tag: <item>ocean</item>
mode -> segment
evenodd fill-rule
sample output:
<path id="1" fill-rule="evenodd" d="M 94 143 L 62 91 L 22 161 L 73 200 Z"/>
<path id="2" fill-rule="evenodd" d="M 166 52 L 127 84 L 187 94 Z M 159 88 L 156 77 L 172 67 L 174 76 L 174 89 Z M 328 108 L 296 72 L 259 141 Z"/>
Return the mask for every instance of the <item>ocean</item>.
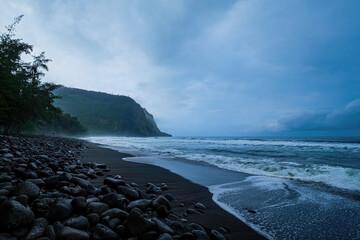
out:
<path id="1" fill-rule="evenodd" d="M 121 152 L 126 152 L 136 156 L 125 160 L 157 165 L 168 169 L 196 183 L 206 186 L 213 194 L 213 200 L 223 208 L 239 218 L 257 231 L 270 239 L 360 239 L 360 138 L 261 138 L 209 137 L 134 138 L 118 137 L 88 137 L 89 141 L 102 144 Z"/>

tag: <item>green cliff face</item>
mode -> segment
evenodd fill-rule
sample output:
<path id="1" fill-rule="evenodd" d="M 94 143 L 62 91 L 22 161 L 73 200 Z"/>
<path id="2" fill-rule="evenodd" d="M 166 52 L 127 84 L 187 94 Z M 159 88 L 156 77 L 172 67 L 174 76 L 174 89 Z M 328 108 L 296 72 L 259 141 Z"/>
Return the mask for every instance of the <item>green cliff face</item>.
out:
<path id="1" fill-rule="evenodd" d="M 88 133 L 94 135 L 107 135 L 130 136 L 171 136 L 160 131 L 157 126 L 152 115 L 150 114 L 130 97 L 109 94 L 72 88 L 61 87 L 55 91 L 55 94 L 60 95 L 61 99 L 56 100 L 55 105 L 59 107 L 65 112 L 77 117 L 80 122 L 88 129 Z"/>

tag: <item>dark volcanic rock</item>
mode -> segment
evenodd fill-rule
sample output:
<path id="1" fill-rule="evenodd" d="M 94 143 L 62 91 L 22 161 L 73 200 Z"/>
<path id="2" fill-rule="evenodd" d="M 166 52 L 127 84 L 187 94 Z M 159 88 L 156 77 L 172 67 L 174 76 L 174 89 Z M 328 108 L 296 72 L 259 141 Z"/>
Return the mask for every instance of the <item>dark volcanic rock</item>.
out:
<path id="1" fill-rule="evenodd" d="M 198 230 L 194 230 L 190 232 L 195 236 L 195 238 L 198 240 L 207 240 L 209 239 L 206 233 L 206 232 Z"/>
<path id="2" fill-rule="evenodd" d="M 95 213 L 90 213 L 92 214 L 88 214 L 87 217 L 89 221 L 90 224 L 93 225 L 97 225 L 95 224 L 99 223 L 100 219 L 99 214 Z"/>
<path id="3" fill-rule="evenodd" d="M 130 213 L 127 221 L 125 224 L 125 225 L 130 232 L 134 235 L 137 236 L 147 231 L 151 230 L 155 228 L 155 223 L 143 217 L 138 209 L 134 208 L 135 209 L 132 209 Z"/>
<path id="4" fill-rule="evenodd" d="M 151 200 L 145 199 L 138 199 L 140 200 L 136 200 L 131 202 L 127 205 L 127 209 L 130 210 L 136 207 L 137 208 L 138 208 L 142 210 L 144 210 L 152 204 Z"/>
<path id="5" fill-rule="evenodd" d="M 92 184 L 88 181 L 84 179 L 77 177 L 72 177 L 71 182 L 75 184 L 75 185 L 79 185 L 80 187 L 85 188 L 89 185 L 90 185 Z"/>
<path id="6" fill-rule="evenodd" d="M 172 236 L 167 233 L 164 233 L 160 235 L 156 240 L 171 240 L 174 238 L 170 237 Z"/>
<path id="7" fill-rule="evenodd" d="M 123 187 L 125 184 L 125 182 L 123 180 L 111 178 L 112 177 L 108 177 L 104 179 L 104 185 L 106 185 L 110 187 L 111 188 L 116 190 L 118 186 L 122 185 Z"/>
<path id="8" fill-rule="evenodd" d="M 159 230 L 159 232 L 163 233 L 174 234 L 174 231 L 168 226 L 164 223 L 160 221 L 160 220 L 156 218 L 152 218 L 152 221 L 154 221 L 156 225 L 158 230 Z"/>
<path id="9" fill-rule="evenodd" d="M 168 209 L 163 205 L 160 205 L 157 209 L 158 216 L 161 217 L 167 217 L 169 212 L 168 213 Z"/>
<path id="10" fill-rule="evenodd" d="M 209 235 L 210 239 L 213 240 L 226 240 L 226 239 L 222 234 L 215 230 L 211 230 L 210 234 Z"/>
<path id="11" fill-rule="evenodd" d="M 100 215 L 106 211 L 109 210 L 109 206 L 107 204 L 100 202 L 90 202 L 92 203 L 88 203 L 87 207 L 87 211 L 90 213 L 96 213 Z"/>
<path id="12" fill-rule="evenodd" d="M 114 209 L 110 209 L 106 211 L 101 215 L 102 217 L 103 218 L 109 216 L 111 218 L 117 218 L 123 221 L 127 219 L 129 214 L 126 212 L 122 210 L 117 208 L 112 208 Z"/>
<path id="13" fill-rule="evenodd" d="M 79 197 L 75 197 L 72 201 L 71 203 L 74 209 L 74 210 L 78 212 L 83 210 L 86 209 L 87 205 L 87 202 L 85 197 L 81 197 L 81 196 Z"/>
<path id="14" fill-rule="evenodd" d="M 107 193 L 106 196 L 105 194 L 101 200 L 101 201 L 105 203 L 111 208 L 121 208 L 127 200 L 123 195 L 115 193 Z"/>
<path id="15" fill-rule="evenodd" d="M 147 184 L 148 186 L 146 190 L 147 193 L 153 193 L 158 195 L 162 194 L 162 192 L 161 188 L 156 186 L 155 184 L 149 183 Z"/>
<path id="16" fill-rule="evenodd" d="M 0 240 L 16 240 L 18 239 L 14 236 L 8 233 L 0 233 Z"/>
<path id="17" fill-rule="evenodd" d="M 58 236 L 59 240 L 90 240 L 90 236 L 87 232 L 81 231 L 80 230 L 65 226 L 61 231 Z"/>
<path id="18" fill-rule="evenodd" d="M 47 228 L 48 222 L 45 218 L 39 218 L 37 219 L 36 219 L 33 226 L 28 234 L 25 239 L 26 240 L 35 240 L 39 238 L 44 233 L 46 226 Z"/>
<path id="19" fill-rule="evenodd" d="M 7 229 L 9 230 L 17 228 L 22 226 L 27 225 L 33 222 L 35 217 L 33 212 L 28 208 L 27 208 L 20 203 L 14 200 L 10 200 L 5 202 L 1 205 L 0 214 L 0 224 L 3 229 Z"/>
<path id="20" fill-rule="evenodd" d="M 89 227 L 89 222 L 87 218 L 83 216 L 78 216 L 80 217 L 74 217 L 70 218 L 65 221 L 65 225 L 73 228 L 80 229 L 87 229 L 88 225 Z"/>
<path id="21" fill-rule="evenodd" d="M 205 232 L 206 232 L 202 226 L 196 223 L 190 223 L 189 225 L 192 230 L 199 230 Z"/>
<path id="22" fill-rule="evenodd" d="M 57 186 L 58 185 L 60 180 L 59 181 L 59 176 L 57 175 L 53 175 L 55 176 L 51 176 L 45 179 L 45 183 L 47 187 L 51 189 Z"/>
<path id="23" fill-rule="evenodd" d="M 119 238 L 118 234 L 113 231 L 109 228 L 102 224 L 97 224 L 93 232 L 93 240 L 104 240 L 102 239 L 111 240 L 118 240 Z"/>
<path id="24" fill-rule="evenodd" d="M 208 209 L 201 203 L 196 203 L 195 208 L 197 209 L 204 210 Z"/>
<path id="25" fill-rule="evenodd" d="M 71 215 L 73 209 L 71 204 L 70 200 L 66 199 L 59 199 L 51 206 L 47 217 L 51 220 L 53 221 L 58 220 L 63 220 L 67 218 Z"/>
<path id="26" fill-rule="evenodd" d="M 17 196 L 20 195 L 26 195 L 30 198 L 28 199 L 34 199 L 39 196 L 40 190 L 40 188 L 36 185 L 29 181 L 24 181 L 26 182 L 20 183 L 14 187 L 13 191 L 13 195 Z"/>
<path id="27" fill-rule="evenodd" d="M 119 186 L 117 189 L 118 192 L 133 200 L 139 199 L 139 194 L 136 190 L 129 188 L 128 188 L 124 186 Z"/>
<path id="28" fill-rule="evenodd" d="M 56 240 L 56 234 L 53 226 L 52 225 L 48 225 L 45 229 L 44 233 L 42 234 L 46 237 L 47 237 L 51 240 Z"/>
<path id="29" fill-rule="evenodd" d="M 159 196 L 154 200 L 153 200 L 152 204 L 153 202 L 153 204 L 156 208 L 160 206 L 160 205 L 164 205 L 169 210 L 171 209 L 171 205 L 168 199 L 167 199 L 163 196 Z"/>

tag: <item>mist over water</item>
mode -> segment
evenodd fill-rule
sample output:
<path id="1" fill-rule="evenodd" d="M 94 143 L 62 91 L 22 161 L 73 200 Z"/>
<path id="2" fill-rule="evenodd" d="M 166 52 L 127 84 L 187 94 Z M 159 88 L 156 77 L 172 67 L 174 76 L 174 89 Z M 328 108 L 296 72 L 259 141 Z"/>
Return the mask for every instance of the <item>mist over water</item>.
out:
<path id="1" fill-rule="evenodd" d="M 220 178 L 216 183 L 216 174 L 210 177 L 215 179 L 210 185 L 203 181 L 198 183 L 208 186 L 210 191 L 214 194 L 214 200 L 225 209 L 237 216 L 258 231 L 272 239 L 322 239 L 328 237 L 332 239 L 360 239 L 360 173 L 360 140 L 355 138 L 255 138 L 133 138 L 111 137 L 91 137 L 89 140 L 107 145 L 115 149 L 127 149 L 156 155 L 169 162 L 180 161 L 185 161 L 210 165 L 216 168 L 231 170 L 239 175 L 238 180 L 224 183 Z M 153 159 L 150 163 L 169 168 L 164 161 Z M 191 180 L 198 181 L 190 176 L 186 176 Z M 203 178 L 209 178 L 205 173 Z M 257 213 L 251 213 L 250 209 Z"/>

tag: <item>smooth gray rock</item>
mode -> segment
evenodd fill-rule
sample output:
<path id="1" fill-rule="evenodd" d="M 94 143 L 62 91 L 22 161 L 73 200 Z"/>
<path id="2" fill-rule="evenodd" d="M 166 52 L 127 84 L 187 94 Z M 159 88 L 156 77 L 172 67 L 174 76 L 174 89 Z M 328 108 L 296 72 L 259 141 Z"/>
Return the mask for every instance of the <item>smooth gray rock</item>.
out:
<path id="1" fill-rule="evenodd" d="M 195 208 L 197 209 L 204 210 L 208 209 L 201 203 L 196 203 Z"/>
<path id="2" fill-rule="evenodd" d="M 156 218 L 152 218 L 152 221 L 155 222 L 156 225 L 158 230 L 159 230 L 159 232 L 163 233 L 167 233 L 173 235 L 174 233 L 174 231 L 167 225 L 158 219 Z"/>
<path id="3" fill-rule="evenodd" d="M 167 199 L 163 196 L 159 196 L 155 199 L 154 199 L 152 203 L 153 203 L 153 204 L 156 208 L 160 206 L 161 205 L 165 205 L 163 206 L 167 207 L 168 210 L 171 210 L 171 205 L 168 199 Z"/>
<path id="4" fill-rule="evenodd" d="M 210 234 L 209 235 L 210 239 L 213 240 L 226 240 L 226 239 L 222 234 L 215 230 L 211 230 Z"/>
<path id="5" fill-rule="evenodd" d="M 79 196 L 80 197 L 75 197 L 72 201 L 71 203 L 75 211 L 79 211 L 78 212 L 83 210 L 86 209 L 87 205 L 87 202 L 85 197 Z"/>
<path id="6" fill-rule="evenodd" d="M 105 211 L 109 210 L 109 206 L 107 204 L 100 202 L 90 202 L 92 203 L 88 203 L 87 207 L 87 211 L 90 213 L 96 213 L 100 215 L 104 213 Z"/>
<path id="7" fill-rule="evenodd" d="M 191 229 L 192 230 L 199 230 L 205 232 L 206 232 L 204 228 L 200 225 L 196 223 L 190 223 L 189 226 Z"/>
<path id="8" fill-rule="evenodd" d="M 8 200 L 10 201 L 6 201 L 1 205 L 0 214 L 0 225 L 1 225 L 3 229 L 7 229 L 9 230 L 17 228 L 34 222 L 35 218 L 34 213 L 28 208 L 24 206 L 20 203 L 14 200 Z"/>
<path id="9" fill-rule="evenodd" d="M 58 239 L 61 240 L 90 240 L 90 235 L 86 232 L 80 230 L 65 226 L 61 231 L 58 236 Z"/>
<path id="10" fill-rule="evenodd" d="M 110 208 L 119 208 L 123 206 L 123 205 L 127 200 L 122 194 L 112 193 L 108 193 L 102 197 L 101 201 L 109 205 Z"/>
<path id="11" fill-rule="evenodd" d="M 122 210 L 117 208 L 112 208 L 114 209 L 110 209 L 104 212 L 101 216 L 103 218 L 109 216 L 111 218 L 117 218 L 121 220 L 121 221 L 125 221 L 128 217 L 129 214 L 126 212 Z"/>
<path id="12" fill-rule="evenodd" d="M 136 190 L 123 186 L 119 186 L 117 189 L 118 192 L 129 198 L 133 200 L 139 199 L 139 194 Z"/>
<path id="13" fill-rule="evenodd" d="M 33 226 L 30 230 L 28 234 L 25 239 L 26 240 L 35 240 L 42 236 L 48 224 L 48 221 L 44 218 L 36 218 Z"/>
<path id="14" fill-rule="evenodd" d="M 123 187 L 125 184 L 125 182 L 123 180 L 111 178 L 112 177 L 108 177 L 104 179 L 103 183 L 111 188 L 116 190 L 118 186 L 122 185 Z"/>
<path id="15" fill-rule="evenodd" d="M 155 229 L 156 224 L 153 222 L 143 217 L 138 209 L 134 208 L 135 209 L 132 209 L 130 213 L 127 221 L 125 224 L 125 225 L 130 232 L 134 235 L 137 236 L 147 231 L 149 231 Z"/>
<path id="16" fill-rule="evenodd" d="M 70 218 L 65 221 L 65 225 L 70 227 L 82 230 L 87 228 L 89 226 L 89 222 L 87 218 L 83 216 L 78 216 L 80 217 L 74 217 Z"/>
<path id="17" fill-rule="evenodd" d="M 140 200 L 136 200 L 131 202 L 127 205 L 127 210 L 130 210 L 136 207 L 137 208 L 142 209 L 140 210 L 144 210 L 151 205 L 152 201 L 147 199 L 138 199 Z"/>
<path id="18" fill-rule="evenodd" d="M 53 221 L 59 220 L 63 220 L 67 218 L 71 215 L 73 209 L 70 200 L 66 199 L 59 199 L 51 206 L 47 218 Z"/>
<path id="19" fill-rule="evenodd" d="M 90 183 L 90 182 L 84 179 L 77 177 L 72 177 L 71 182 L 75 184 L 75 185 L 79 185 L 80 187 L 85 188 L 92 183 Z"/>
<path id="20" fill-rule="evenodd" d="M 192 230 L 191 232 L 195 237 L 197 240 L 207 240 L 209 239 L 206 233 L 206 232 L 199 230 Z"/>
<path id="21" fill-rule="evenodd" d="M 25 182 L 17 184 L 14 188 L 13 191 L 13 195 L 17 196 L 20 195 L 26 195 L 30 198 L 28 199 L 34 199 L 39 196 L 40 190 L 40 188 L 36 185 L 33 183 L 29 181 L 25 181 Z"/>
<path id="22" fill-rule="evenodd" d="M 164 233 L 160 235 L 156 240 L 171 240 L 174 238 L 170 237 L 172 236 L 167 233 Z"/>
<path id="23" fill-rule="evenodd" d="M 102 224 L 97 224 L 95 228 L 94 227 L 93 236 L 93 240 L 105 240 L 103 239 L 110 240 L 118 240 L 119 238 L 118 234 L 114 232 L 114 231 Z"/>
<path id="24" fill-rule="evenodd" d="M 42 234 L 46 237 L 47 237 L 51 240 L 56 240 L 56 234 L 53 226 L 52 225 L 48 225 L 45 229 L 44 233 Z"/>
<path id="25" fill-rule="evenodd" d="M 97 225 L 95 224 L 99 223 L 100 219 L 99 214 L 95 213 L 92 213 L 87 215 L 88 220 L 91 225 Z"/>

